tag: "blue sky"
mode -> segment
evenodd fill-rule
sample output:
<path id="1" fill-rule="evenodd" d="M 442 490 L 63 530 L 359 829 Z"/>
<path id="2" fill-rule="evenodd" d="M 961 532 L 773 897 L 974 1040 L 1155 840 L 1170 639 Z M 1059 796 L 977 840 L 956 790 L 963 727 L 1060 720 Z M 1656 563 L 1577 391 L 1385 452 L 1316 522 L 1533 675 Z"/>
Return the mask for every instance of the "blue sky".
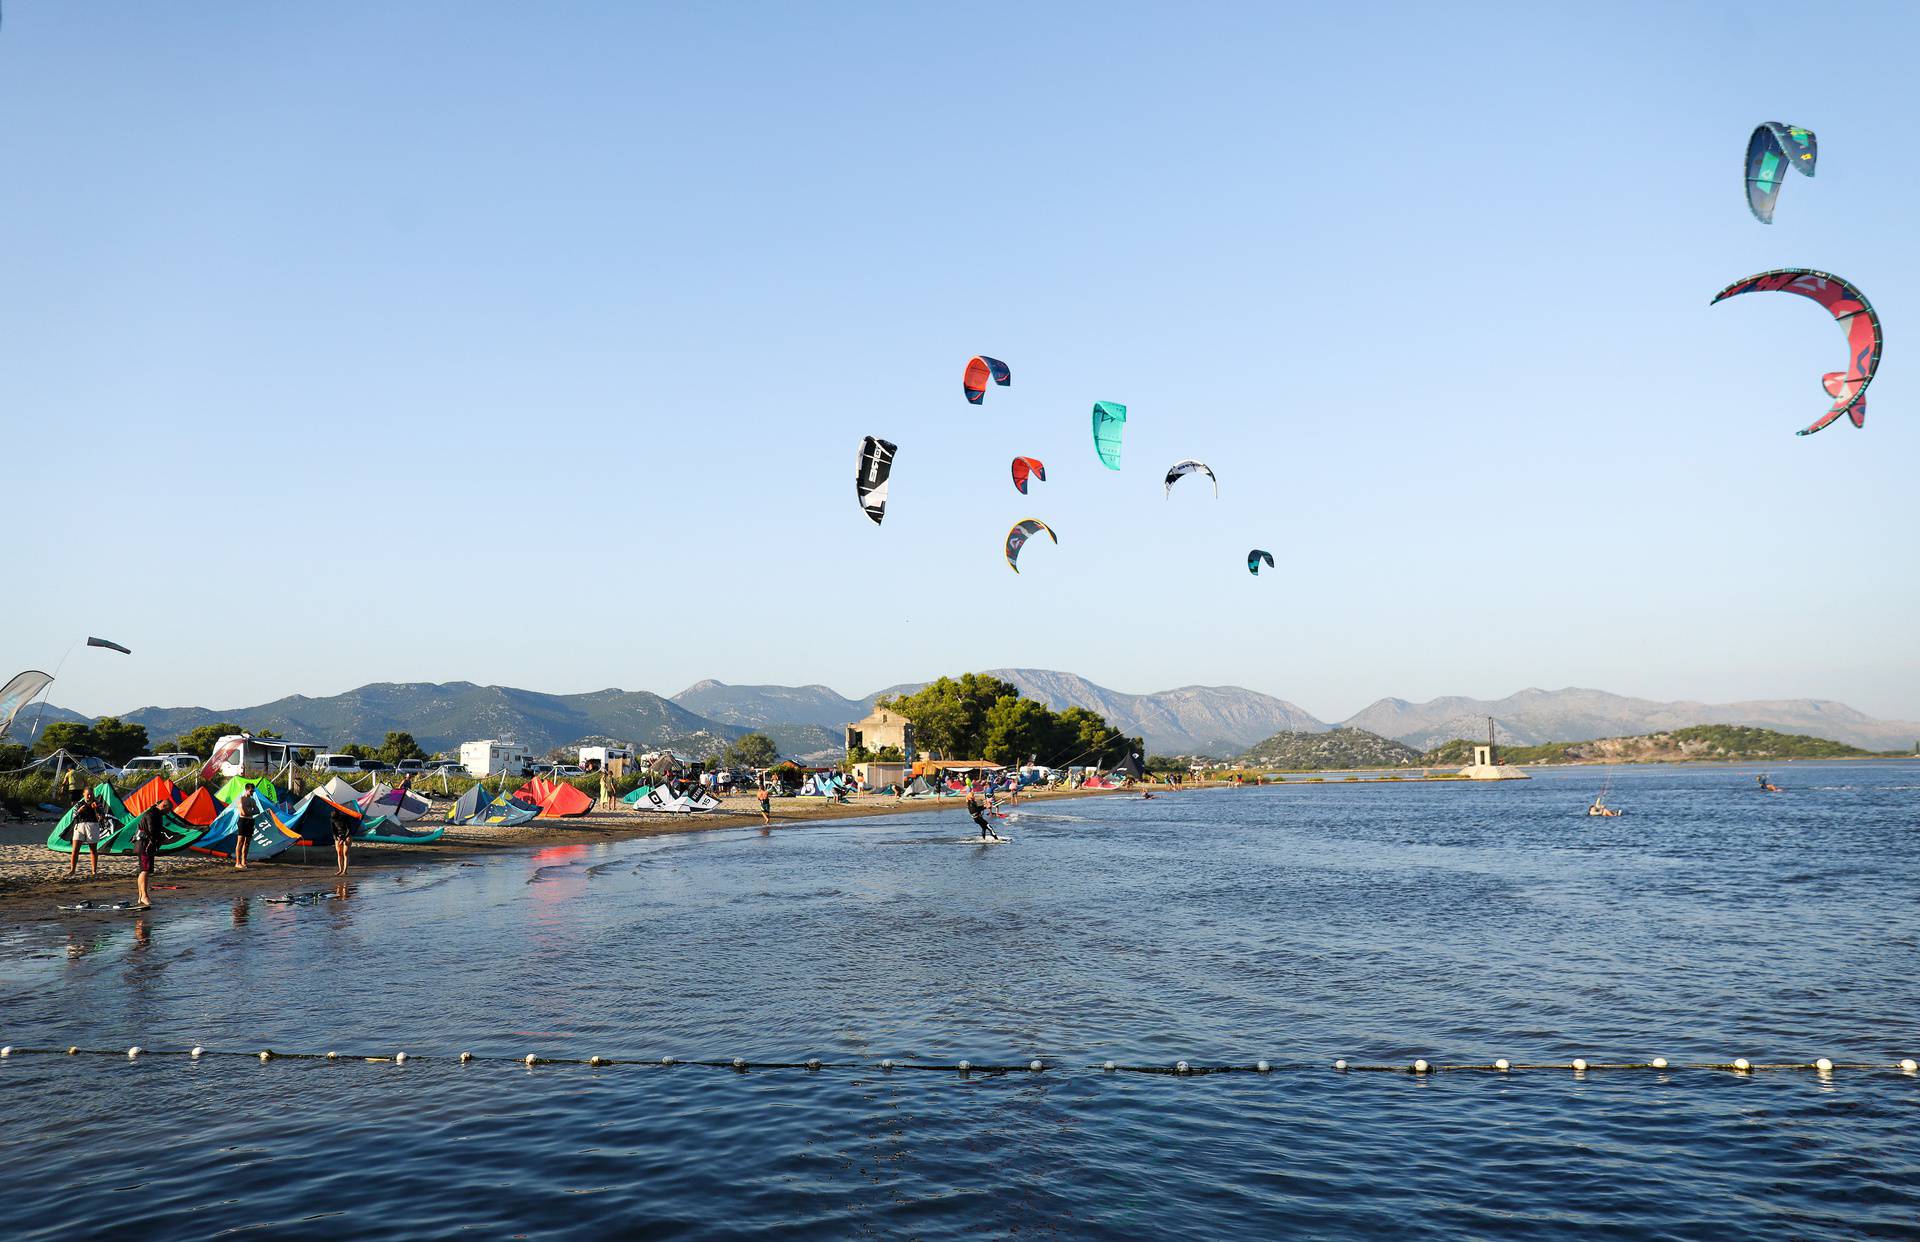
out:
<path id="1" fill-rule="evenodd" d="M 0 423 L 11 464 L 13 606 L 0 619 L 7 662 L 49 669 L 76 636 L 106 634 L 137 654 L 75 653 L 53 700 L 91 711 L 333 693 L 368 681 L 474 679 L 556 691 L 819 680 L 851 694 L 940 672 L 1009 664 L 1072 669 L 1121 690 L 1241 683 L 1338 719 L 1376 699 L 1583 685 L 1664 698 L 1838 697 L 1879 715 L 1920 718 L 1917 449 L 1903 332 L 1914 300 L 1911 9 L 1894 6 L 1083 6 L 196 3 L 7 1 L 0 63 Z M 1792 435 L 1826 407 L 1818 377 L 1844 363 L 1841 335 L 1814 305 L 1781 295 L 1707 306 L 1724 284 L 1781 265 L 1837 271 L 1874 299 L 1889 341 L 1866 429 Z M 1819 133 L 1819 176 L 1788 183 L 1771 229 L 1747 215 L 1739 164 L 1751 126 L 1771 118 Z M 901 444 L 887 523 L 872 528 L 853 497 L 854 450 L 868 432 Z M 1130 406 L 1123 472 L 1100 469 L 1087 430 L 1094 399 Z M 974 351 L 1008 360 L 1015 383 L 968 407 L 957 381 Z M 1008 573 L 999 542 L 1027 515 L 1059 531 Z M 1162 499 L 1165 465 L 1192 455 L 1219 471 L 1219 501 L 1191 480 Z M 1050 478 L 1022 499 L 1006 477 L 1013 454 L 1041 456 Z M 1272 549 L 1281 572 L 1247 576 L 1248 547 Z"/>

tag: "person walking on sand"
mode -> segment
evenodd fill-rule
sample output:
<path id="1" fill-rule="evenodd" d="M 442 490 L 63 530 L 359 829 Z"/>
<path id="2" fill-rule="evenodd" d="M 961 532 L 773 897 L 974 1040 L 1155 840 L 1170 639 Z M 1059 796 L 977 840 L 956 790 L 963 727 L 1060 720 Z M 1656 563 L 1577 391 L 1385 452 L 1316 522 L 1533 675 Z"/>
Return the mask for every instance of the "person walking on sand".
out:
<path id="1" fill-rule="evenodd" d="M 248 869 L 248 853 L 258 814 L 259 807 L 254 788 L 249 786 L 244 788 L 236 802 L 237 829 L 234 844 L 234 869 Z"/>
<path id="2" fill-rule="evenodd" d="M 998 836 L 988 824 L 985 814 L 985 807 L 976 793 L 970 791 L 966 803 L 966 810 L 980 829 L 982 839 L 991 838 L 998 840 Z"/>
<path id="3" fill-rule="evenodd" d="M 157 803 L 141 814 L 138 820 L 134 840 L 137 866 L 135 909 L 146 909 L 151 907 L 149 892 L 150 877 L 154 869 L 156 857 L 166 835 L 165 817 L 166 811 L 164 804 Z"/>
<path id="4" fill-rule="evenodd" d="M 331 820 L 333 843 L 336 862 L 336 875 L 345 876 L 348 872 L 350 844 L 355 825 L 354 816 L 336 805 L 331 811 Z"/>
<path id="5" fill-rule="evenodd" d="M 76 875 L 80 847 L 84 844 L 90 853 L 91 876 L 98 877 L 98 845 L 104 817 L 104 807 L 97 796 L 90 788 L 82 792 L 74 804 L 74 820 L 70 831 L 71 841 L 70 865 L 66 875 L 69 879 Z"/>

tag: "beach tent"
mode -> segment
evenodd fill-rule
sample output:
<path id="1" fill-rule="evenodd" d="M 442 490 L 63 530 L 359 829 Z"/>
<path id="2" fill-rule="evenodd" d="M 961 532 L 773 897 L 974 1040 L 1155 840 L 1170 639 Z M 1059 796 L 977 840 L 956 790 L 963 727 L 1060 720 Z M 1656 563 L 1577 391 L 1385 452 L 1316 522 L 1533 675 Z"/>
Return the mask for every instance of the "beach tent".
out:
<path id="1" fill-rule="evenodd" d="M 209 791 L 203 787 L 196 790 L 174 806 L 173 813 L 184 822 L 204 829 L 213 823 L 223 808 Z"/>
<path id="2" fill-rule="evenodd" d="M 351 806 L 357 806 L 364 793 L 339 777 L 335 776 L 329 779 L 317 792 L 336 802 Z"/>
<path id="3" fill-rule="evenodd" d="M 270 779 L 263 777 L 248 777 L 236 775 L 230 778 L 215 794 L 224 804 L 231 805 L 243 789 L 251 786 L 258 793 L 277 803 L 281 796 Z"/>
<path id="4" fill-rule="evenodd" d="M 359 795 L 357 804 L 361 812 L 371 818 L 386 818 L 402 824 L 411 822 L 425 816 L 431 808 L 427 800 L 419 796 L 376 781 L 372 789 L 363 795 Z"/>
<path id="5" fill-rule="evenodd" d="M 157 803 L 163 803 L 170 807 L 180 799 L 180 792 L 171 780 L 163 775 L 155 775 L 124 798 L 124 806 L 129 813 L 139 815 Z"/>
<path id="6" fill-rule="evenodd" d="M 518 791 L 517 797 L 523 802 L 530 802 L 538 807 L 543 817 L 571 817 L 583 815 L 593 808 L 593 799 L 570 784 L 537 778 L 530 781 Z"/>

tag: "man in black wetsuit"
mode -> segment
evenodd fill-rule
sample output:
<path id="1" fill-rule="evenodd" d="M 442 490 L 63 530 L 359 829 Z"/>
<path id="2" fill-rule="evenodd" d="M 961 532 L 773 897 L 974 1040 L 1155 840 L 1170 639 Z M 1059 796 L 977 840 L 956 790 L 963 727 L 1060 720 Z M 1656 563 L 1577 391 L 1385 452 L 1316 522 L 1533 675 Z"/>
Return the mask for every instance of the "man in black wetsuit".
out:
<path id="1" fill-rule="evenodd" d="M 970 791 L 966 804 L 966 809 L 975 822 L 980 828 L 982 838 L 992 837 L 997 840 L 998 836 L 989 825 L 985 816 L 985 806 L 980 799 L 977 793 Z"/>

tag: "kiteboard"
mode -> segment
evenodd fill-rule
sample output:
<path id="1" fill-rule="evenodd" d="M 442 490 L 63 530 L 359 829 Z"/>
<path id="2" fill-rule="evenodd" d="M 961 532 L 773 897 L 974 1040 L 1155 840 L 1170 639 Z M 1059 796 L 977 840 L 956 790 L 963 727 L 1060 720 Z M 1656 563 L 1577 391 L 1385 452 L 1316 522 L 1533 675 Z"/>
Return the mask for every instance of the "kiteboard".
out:
<path id="1" fill-rule="evenodd" d="M 58 905 L 58 910 L 65 912 L 85 912 L 108 913 L 146 910 L 151 907 L 143 907 L 133 902 L 119 902 L 98 904 L 84 901 L 73 905 Z"/>
<path id="2" fill-rule="evenodd" d="M 1010 843 L 1012 838 L 1002 836 L 996 837 L 987 837 L 975 836 L 962 839 L 960 843 L 984 845 L 1004 843 Z"/>

